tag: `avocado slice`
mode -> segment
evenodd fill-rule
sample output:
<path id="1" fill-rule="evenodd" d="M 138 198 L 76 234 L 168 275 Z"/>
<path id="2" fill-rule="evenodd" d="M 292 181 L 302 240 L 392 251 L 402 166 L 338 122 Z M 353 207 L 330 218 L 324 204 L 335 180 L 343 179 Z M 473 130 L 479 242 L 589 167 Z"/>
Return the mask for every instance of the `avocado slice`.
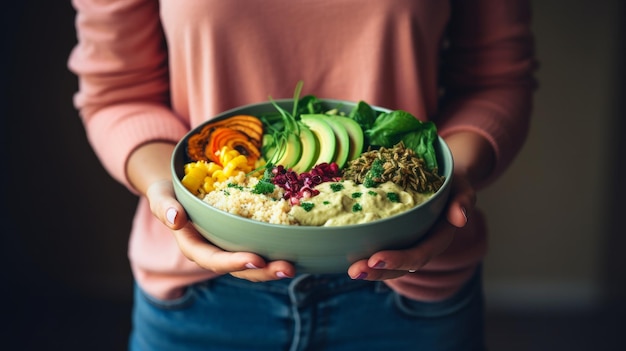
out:
<path id="1" fill-rule="evenodd" d="M 311 130 L 307 126 L 300 122 L 298 122 L 299 126 L 299 136 L 302 146 L 301 156 L 299 160 L 292 168 L 295 172 L 300 173 L 309 171 L 315 164 L 314 164 L 317 159 L 319 147 L 317 139 Z"/>
<path id="2" fill-rule="evenodd" d="M 332 118 L 334 118 L 337 122 L 341 123 L 347 132 L 349 138 L 350 148 L 347 161 L 353 160 L 360 156 L 363 150 L 364 144 L 364 134 L 362 129 L 358 123 L 354 120 L 348 117 L 340 116 L 336 116 Z"/>
<path id="3" fill-rule="evenodd" d="M 295 134 L 288 134 L 287 139 L 285 143 L 283 143 L 283 149 L 282 156 L 275 164 L 283 166 L 288 169 L 294 166 L 299 160 L 301 155 L 302 147 L 299 137 Z"/>
<path id="4" fill-rule="evenodd" d="M 301 119 L 302 123 L 306 125 L 313 133 L 317 139 L 319 147 L 318 156 L 313 165 L 316 165 L 322 163 L 330 163 L 334 161 L 335 154 L 336 140 L 335 135 L 332 128 L 326 120 L 326 116 L 317 114 L 302 114 Z"/>
<path id="5" fill-rule="evenodd" d="M 268 147 L 266 154 L 269 158 L 267 162 L 276 165 L 281 165 L 288 169 L 294 166 L 299 160 L 302 152 L 302 145 L 299 137 L 295 134 L 288 134 L 286 139 L 273 141 L 274 144 Z"/>
<path id="6" fill-rule="evenodd" d="M 262 141 L 262 155 L 265 159 L 269 161 L 269 159 L 273 154 L 276 146 L 274 142 L 274 136 L 270 134 L 263 134 Z"/>
<path id="7" fill-rule="evenodd" d="M 350 140 L 349 135 L 342 123 L 337 120 L 338 116 L 332 116 L 324 115 L 327 121 L 330 125 L 335 135 L 336 143 L 335 148 L 336 146 L 334 161 L 339 167 L 339 168 L 343 168 L 348 159 L 350 148 Z"/>

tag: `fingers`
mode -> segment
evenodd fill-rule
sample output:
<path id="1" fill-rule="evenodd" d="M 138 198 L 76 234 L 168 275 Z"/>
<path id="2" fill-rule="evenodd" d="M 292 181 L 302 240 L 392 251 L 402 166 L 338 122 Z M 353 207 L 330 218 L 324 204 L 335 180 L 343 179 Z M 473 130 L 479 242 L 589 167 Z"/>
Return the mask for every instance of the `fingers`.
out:
<path id="1" fill-rule="evenodd" d="M 205 269 L 221 274 L 230 274 L 234 276 L 252 281 L 266 281 L 292 277 L 295 275 L 295 267 L 287 261 L 274 261 L 267 263 L 261 256 L 247 252 L 227 252 L 215 246 L 210 243 L 188 223 L 184 228 L 174 231 L 174 235 L 178 245 L 183 255 L 194 262 L 199 266 Z"/>
<path id="2" fill-rule="evenodd" d="M 450 204 L 447 210 L 446 217 L 447 221 L 451 224 L 458 228 L 464 227 L 467 223 L 468 219 L 468 213 L 467 207 L 460 202 L 454 202 Z"/>
<path id="3" fill-rule="evenodd" d="M 427 237 L 417 245 L 405 250 L 393 250 L 381 251 L 374 254 L 368 259 L 359 261 L 350 266 L 348 270 L 348 275 L 354 279 L 380 280 L 397 278 L 406 274 L 411 270 L 418 270 L 439 254 L 446 250 L 454 238 L 457 228 L 444 220 L 440 220 Z"/>
<path id="4" fill-rule="evenodd" d="M 236 277 L 247 280 L 257 282 L 274 280 L 286 278 L 291 278 L 295 276 L 295 269 L 292 264 L 286 261 L 272 261 L 262 268 L 250 268 L 247 265 L 245 270 L 231 272 L 230 274 Z"/>
<path id="5" fill-rule="evenodd" d="M 285 261 L 275 261 L 268 263 L 260 256 L 252 253 L 242 252 L 226 252 L 208 242 L 192 225 L 188 220 L 186 213 L 176 198 L 171 181 L 163 180 L 152 184 L 148 188 L 146 194 L 152 212 L 160 221 L 173 230 L 174 236 L 183 255 L 203 268 L 221 274 L 231 274 L 237 277 L 253 281 L 264 281 L 280 279 L 295 276 L 295 270 L 293 265 Z"/>
<path id="6" fill-rule="evenodd" d="M 476 194 L 474 189 L 466 178 L 460 176 L 456 176 L 452 187 L 452 191 L 449 205 L 446 211 L 446 217 L 449 223 L 458 228 L 464 227 L 467 223 L 468 219 L 468 215 L 472 212 L 476 203 Z"/>
<path id="7" fill-rule="evenodd" d="M 164 224 L 170 228 L 175 230 L 183 228 L 188 223 L 188 219 L 186 213 L 180 204 L 176 199 L 171 181 L 167 180 L 164 180 L 151 184 L 146 193 L 146 198 L 148 199 L 152 213 Z"/>
<path id="8" fill-rule="evenodd" d="M 152 184 L 148 187 L 146 194 L 152 213 L 164 224 L 173 230 L 174 236 L 183 255 L 203 268 L 221 274 L 231 274 L 237 277 L 254 281 L 265 281 L 293 277 L 295 273 L 295 267 L 287 261 L 277 261 L 266 263 L 264 259 L 256 254 L 244 252 L 227 252 L 211 244 L 199 233 L 195 229 L 188 220 L 186 213 L 176 198 L 171 181 L 163 180 Z"/>

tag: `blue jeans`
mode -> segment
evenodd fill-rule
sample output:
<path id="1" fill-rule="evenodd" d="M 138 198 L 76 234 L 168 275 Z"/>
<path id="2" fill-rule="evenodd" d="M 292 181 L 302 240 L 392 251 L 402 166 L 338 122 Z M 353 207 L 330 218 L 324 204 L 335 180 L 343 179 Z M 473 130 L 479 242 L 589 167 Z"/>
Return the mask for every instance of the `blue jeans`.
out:
<path id="1" fill-rule="evenodd" d="M 248 351 L 307 350 L 358 351 L 377 350 L 461 350 L 465 351 L 484 350 L 483 303 L 480 271 L 453 297 L 440 302 L 428 303 L 407 299 L 390 290 L 383 282 L 353 281 L 346 274 L 330 275 L 300 275 L 294 278 L 262 283 L 253 283 L 227 275 L 188 287 L 184 296 L 174 300 L 158 300 L 145 294 L 139 287 L 135 288 L 135 304 L 133 314 L 133 330 L 129 344 L 132 351 L 244 350 Z"/>

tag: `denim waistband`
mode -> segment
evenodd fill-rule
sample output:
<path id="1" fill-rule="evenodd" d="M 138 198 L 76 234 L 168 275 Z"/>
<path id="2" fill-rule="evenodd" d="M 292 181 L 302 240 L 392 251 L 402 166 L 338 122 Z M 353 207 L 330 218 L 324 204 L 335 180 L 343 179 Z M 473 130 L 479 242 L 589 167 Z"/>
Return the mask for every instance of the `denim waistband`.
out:
<path id="1" fill-rule="evenodd" d="M 363 288 L 379 289 L 383 285 L 379 282 L 360 280 L 354 280 L 344 273 L 338 274 L 300 274 L 293 278 L 264 282 L 252 282 L 227 275 L 214 279 L 212 284 L 226 284 L 239 287 L 244 289 L 271 292 L 277 294 L 283 294 L 289 296 L 293 304 L 301 307 L 308 304 L 310 301 L 322 299 L 327 296 L 334 295 L 345 292 Z"/>

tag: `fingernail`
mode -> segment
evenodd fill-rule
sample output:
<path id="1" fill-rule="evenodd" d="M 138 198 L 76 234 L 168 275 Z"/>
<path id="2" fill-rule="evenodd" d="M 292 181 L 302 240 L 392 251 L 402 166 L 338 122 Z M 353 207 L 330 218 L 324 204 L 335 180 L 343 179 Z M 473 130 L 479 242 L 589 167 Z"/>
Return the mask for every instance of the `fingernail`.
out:
<path id="1" fill-rule="evenodd" d="M 246 263 L 245 266 L 246 268 L 251 269 L 257 269 L 260 268 L 256 266 L 252 263 Z"/>
<path id="2" fill-rule="evenodd" d="M 378 261 L 372 268 L 377 269 L 381 269 L 385 267 L 386 266 L 386 262 L 382 261 Z"/>
<path id="3" fill-rule="evenodd" d="M 362 280 L 366 278 L 367 278 L 368 274 L 365 272 L 361 272 L 359 275 L 353 278 L 355 280 Z"/>
<path id="4" fill-rule="evenodd" d="M 467 212 L 465 208 L 466 207 L 461 207 L 461 210 L 465 220 L 465 223 L 469 222 L 468 221 Z"/>
<path id="5" fill-rule="evenodd" d="M 166 217 L 169 223 L 174 224 L 175 224 L 175 220 L 177 216 L 177 210 L 173 208 L 169 208 L 166 213 Z"/>
<path id="6" fill-rule="evenodd" d="M 281 271 L 278 271 L 276 274 L 277 277 L 280 278 L 288 278 L 289 276 L 285 273 Z"/>

